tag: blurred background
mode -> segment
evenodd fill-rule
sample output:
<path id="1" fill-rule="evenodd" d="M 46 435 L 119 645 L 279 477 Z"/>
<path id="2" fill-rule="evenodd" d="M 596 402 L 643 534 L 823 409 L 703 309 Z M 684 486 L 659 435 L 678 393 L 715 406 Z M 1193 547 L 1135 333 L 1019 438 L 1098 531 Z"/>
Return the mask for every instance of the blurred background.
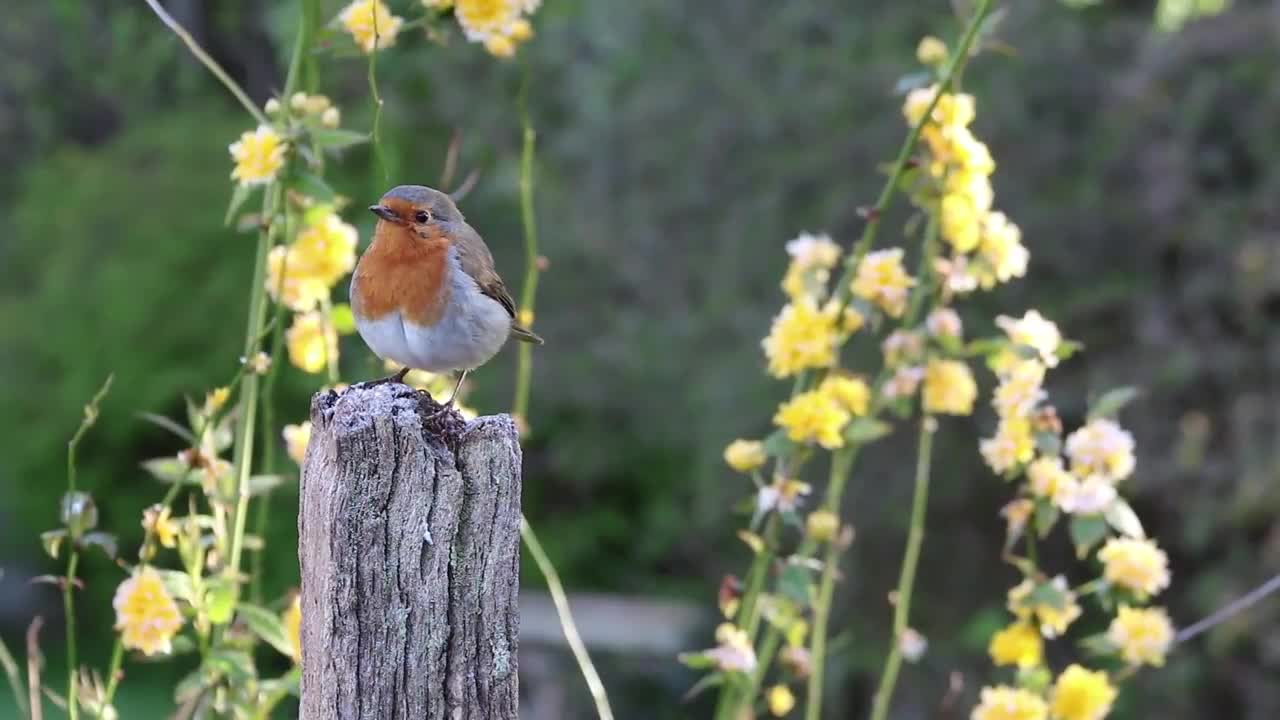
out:
<path id="1" fill-rule="evenodd" d="M 695 677 L 675 662 L 675 651 L 710 646 L 719 578 L 748 564 L 731 507 L 751 491 L 719 458 L 728 440 L 767 434 L 773 407 L 789 388 L 765 378 L 759 343 L 782 300 L 783 243 L 803 230 L 829 232 L 846 247 L 861 229 L 856 207 L 871 203 L 904 130 L 895 82 L 916 69 L 914 46 L 925 33 L 953 39 L 959 27 L 948 3 L 548 0 L 535 19 L 538 36 L 506 64 L 457 39 L 440 47 L 411 32 L 379 57 L 384 136 L 394 182 L 435 184 L 451 133 L 461 131 L 461 168 L 481 173 L 463 207 L 515 287 L 523 264 L 517 193 L 520 123 L 515 96 L 527 72 L 531 118 L 538 131 L 537 204 L 547 269 L 540 286 L 531 428 L 525 447 L 525 510 L 570 589 L 620 718 L 706 717 L 707 699 L 679 702 Z M 989 333 L 992 316 L 1038 307 L 1087 348 L 1051 374 L 1049 389 L 1069 427 L 1081 421 L 1088 396 L 1119 384 L 1145 390 L 1121 417 L 1138 441 L 1139 467 L 1130 487 L 1139 514 L 1170 555 L 1175 585 L 1163 596 L 1176 623 L 1186 625 L 1280 570 L 1280 14 L 1280 3 L 1236 1 L 1228 11 L 1163 32 L 1155 23 L 1157 2 L 1125 0 L 1076 9 L 1055 1 L 1006 3 L 1002 51 L 983 54 L 963 79 L 979 100 L 975 130 L 995 154 L 998 205 L 1020 224 L 1033 259 L 1027 278 L 964 305 L 970 334 Z M 0 303 L 0 637 L 20 655 L 27 622 L 41 614 L 50 671 L 61 673 L 61 598 L 27 578 L 60 569 L 40 551 L 38 532 L 56 526 L 67 442 L 85 403 L 109 372 L 116 376 L 99 424 L 82 444 L 81 475 L 128 554 L 141 539 L 140 511 L 162 493 L 137 463 L 178 450 L 171 437 L 136 414 L 182 415 L 183 401 L 227 380 L 239 358 L 254 237 L 221 227 L 229 193 L 227 144 L 249 125 L 242 110 L 139 1 L 11 3 L 0 22 Z M 986 471 L 975 448 L 995 420 L 985 412 L 944 422 L 913 625 L 930 639 L 928 655 L 904 670 L 895 710 L 898 718 L 964 717 L 991 668 L 984 649 L 1016 573 L 998 560 L 1008 488 Z M 863 714 L 889 640 L 886 595 L 897 579 L 909 503 L 909 433 L 864 452 L 859 489 L 844 508 L 859 532 L 839 594 L 828 718 Z M 1163 670 L 1141 673 L 1122 694 L 1115 718 L 1280 717 L 1280 601 L 1270 600 L 1177 651 Z M 167 7 L 260 103 L 279 90 L 296 6 L 271 0 L 171 0 Z M 526 637 L 522 658 L 529 718 L 590 717 L 585 690 L 541 597 L 542 577 L 526 563 Z M 82 659 L 102 667 L 110 650 L 110 597 L 120 572 L 98 554 L 84 562 Z M 353 149 L 329 174 L 367 243 L 373 220 L 360 210 L 386 188 L 367 147 Z M 119 703 L 124 718 L 164 717 L 180 665 L 130 666 Z M 276 501 L 267 560 L 270 595 L 296 586 L 296 485 Z M 325 60 L 325 91 L 343 109 L 345 127 L 368 128 L 372 112 L 361 59 Z M 515 353 L 505 352 L 475 375 L 471 403 L 485 413 L 510 407 Z M 289 367 L 281 381 L 280 420 L 300 422 L 319 379 Z M 363 379 L 379 372 L 356 337 L 344 338 L 344 378 Z M 1061 535 L 1049 562 L 1080 574 Z M 881 243 L 897 242 L 901 211 L 882 227 Z M 963 695 L 942 702 L 958 672 Z M 0 719 L 14 710 L 0 689 Z"/>

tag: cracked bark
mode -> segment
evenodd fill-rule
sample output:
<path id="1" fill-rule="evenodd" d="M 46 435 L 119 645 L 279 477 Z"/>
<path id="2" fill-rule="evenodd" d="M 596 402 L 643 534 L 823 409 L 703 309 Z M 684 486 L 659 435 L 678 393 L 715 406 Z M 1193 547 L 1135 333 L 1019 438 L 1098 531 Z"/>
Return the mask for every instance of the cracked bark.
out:
<path id="1" fill-rule="evenodd" d="M 301 715 L 305 720 L 516 719 L 518 707 L 517 654 L 521 458 L 516 429 L 509 415 L 485 417 L 466 423 L 451 412 L 432 416 L 439 406 L 403 385 L 384 384 L 315 395 L 311 406 L 312 436 L 303 466 L 299 520 L 299 555 L 302 572 L 302 648 Z"/>

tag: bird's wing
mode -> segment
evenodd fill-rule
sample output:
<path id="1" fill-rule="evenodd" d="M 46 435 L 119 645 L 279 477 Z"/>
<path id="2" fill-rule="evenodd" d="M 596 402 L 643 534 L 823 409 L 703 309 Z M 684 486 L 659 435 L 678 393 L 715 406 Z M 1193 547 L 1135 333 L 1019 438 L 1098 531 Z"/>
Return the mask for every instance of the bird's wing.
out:
<path id="1" fill-rule="evenodd" d="M 516 313 L 515 303 L 501 278 L 496 272 L 492 255 L 477 232 L 464 222 L 454 235 L 454 240 L 462 270 L 476 281 L 481 292 L 501 304 L 514 320 Z"/>

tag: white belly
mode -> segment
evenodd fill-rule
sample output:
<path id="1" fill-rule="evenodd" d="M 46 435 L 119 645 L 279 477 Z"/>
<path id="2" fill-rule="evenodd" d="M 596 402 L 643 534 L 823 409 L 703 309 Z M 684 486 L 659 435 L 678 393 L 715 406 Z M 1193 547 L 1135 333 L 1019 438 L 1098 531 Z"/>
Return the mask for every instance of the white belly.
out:
<path id="1" fill-rule="evenodd" d="M 408 367 L 438 373 L 479 367 L 495 355 L 509 337 L 512 321 L 501 304 L 480 292 L 474 280 L 455 267 L 451 273 L 451 300 L 437 324 L 428 327 L 419 325 L 403 318 L 400 312 L 392 312 L 376 320 L 364 319 L 356 312 L 356 325 L 359 333 L 371 350 L 380 357 Z"/>

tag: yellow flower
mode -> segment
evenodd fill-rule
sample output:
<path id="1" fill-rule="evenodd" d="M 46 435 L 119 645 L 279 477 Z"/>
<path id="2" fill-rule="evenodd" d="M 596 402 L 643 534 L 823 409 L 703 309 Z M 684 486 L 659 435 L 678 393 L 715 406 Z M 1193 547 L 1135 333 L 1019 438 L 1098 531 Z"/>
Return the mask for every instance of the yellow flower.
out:
<path id="1" fill-rule="evenodd" d="M 970 720 L 1046 720 L 1048 708 L 1044 700 L 1038 695 L 1028 690 L 1001 685 L 994 687 L 986 687 L 981 690 L 980 703 L 971 713 Z"/>
<path id="2" fill-rule="evenodd" d="M 296 315 L 291 326 L 286 333 L 286 340 L 290 361 L 296 366 L 308 373 L 319 373 L 325 370 L 328 363 L 336 363 L 338 356 L 337 333 L 321 312 L 309 312 Z"/>
<path id="3" fill-rule="evenodd" d="M 327 128 L 337 128 L 341 123 L 341 114 L 339 109 L 335 107 L 331 107 L 324 110 L 321 114 L 321 124 Z"/>
<path id="4" fill-rule="evenodd" d="M 948 193 L 941 199 L 939 224 L 942 237 L 959 253 L 968 253 L 977 248 L 981 239 L 983 214 L 968 196 L 955 193 Z"/>
<path id="5" fill-rule="evenodd" d="M 837 338 L 835 318 L 832 313 L 818 309 L 812 301 L 801 300 L 786 305 L 774 320 L 769 335 L 761 342 L 767 359 L 769 373 L 775 377 L 784 378 L 806 369 L 828 367 L 834 363 Z"/>
<path id="6" fill-rule="evenodd" d="M 833 512 L 826 510 L 819 510 L 810 514 L 806 521 L 806 530 L 809 537 L 818 542 L 827 542 L 834 538 L 839 528 L 839 519 Z"/>
<path id="7" fill-rule="evenodd" d="M 516 49 L 516 45 L 510 37 L 505 35 L 490 35 L 484 42 L 485 47 L 488 52 L 495 57 L 504 59 L 513 57 Z"/>
<path id="8" fill-rule="evenodd" d="M 804 443 L 815 442 L 827 449 L 840 448 L 844 442 L 842 432 L 851 417 L 848 411 L 844 408 L 830 395 L 819 391 L 809 391 L 800 394 L 780 406 L 774 417 L 774 422 L 785 430 L 789 439 L 795 442 Z"/>
<path id="9" fill-rule="evenodd" d="M 1028 579 L 1009 590 L 1007 600 L 1008 608 L 1020 621 L 1029 622 L 1034 618 L 1043 636 L 1051 638 L 1062 635 L 1070 624 L 1081 615 L 1081 609 L 1076 600 L 1076 596 L 1069 588 L 1064 576 L 1057 576 L 1050 582 L 1061 601 L 1060 608 L 1048 603 L 1029 604 L 1029 599 L 1035 588 L 1035 583 Z"/>
<path id="10" fill-rule="evenodd" d="M 932 311 L 928 316 L 925 323 L 926 328 L 930 335 L 937 337 L 947 337 L 959 339 L 963 333 L 963 324 L 958 314 L 954 309 L 944 307 Z"/>
<path id="11" fill-rule="evenodd" d="M 1068 436 L 1065 445 L 1065 452 L 1071 460 L 1072 471 L 1078 475 L 1098 475 L 1112 482 L 1123 480 L 1132 474 L 1135 464 L 1133 436 L 1110 419 L 1100 418 L 1091 421 Z"/>
<path id="12" fill-rule="evenodd" d="M 998 283 L 1006 282 L 1013 278 L 1025 275 L 1029 259 L 1029 252 L 1021 243 L 1020 229 L 1001 212 L 990 212 L 983 219 L 983 231 L 979 246 L 979 252 L 985 264 L 978 276 L 979 282 L 984 289 L 990 289 Z"/>
<path id="13" fill-rule="evenodd" d="M 293 600 L 284 613 L 281 619 L 291 646 L 291 656 L 296 664 L 301 662 L 301 641 L 300 637 L 301 613 L 300 594 L 294 596 Z"/>
<path id="14" fill-rule="evenodd" d="M 1062 458 L 1046 456 L 1035 459 L 1027 468 L 1027 475 L 1031 492 L 1035 497 L 1054 499 L 1058 493 L 1060 487 L 1075 480 L 1064 468 Z"/>
<path id="15" fill-rule="evenodd" d="M 815 268 L 830 269 L 836 266 L 841 253 L 840 247 L 826 234 L 815 235 L 807 232 L 802 232 L 798 237 L 786 243 L 786 251 L 792 258 L 792 262 L 806 270 Z"/>
<path id="16" fill-rule="evenodd" d="M 383 49 L 393 46 L 403 21 L 400 17 L 393 15 L 382 0 L 355 0 L 340 13 L 339 20 L 343 26 L 365 53 L 370 53 L 377 49 Z"/>
<path id="17" fill-rule="evenodd" d="M 1144 596 L 1157 594 L 1171 583 L 1167 555 L 1150 539 L 1112 538 L 1097 552 L 1097 557 L 1104 565 L 1104 578 L 1111 584 L 1126 588 Z"/>
<path id="18" fill-rule="evenodd" d="M 283 427 L 283 435 L 289 457 L 301 467 L 312 434 L 312 426 L 310 420 L 297 425 L 291 424 Z"/>
<path id="19" fill-rule="evenodd" d="M 859 378 L 843 375 L 830 375 L 818 386 L 818 392 L 828 395 L 838 404 L 854 416 L 862 416 L 868 413 L 871 392 L 865 381 Z"/>
<path id="20" fill-rule="evenodd" d="M 973 96 L 966 94 L 944 94 L 938 100 L 931 117 L 935 124 L 942 127 L 965 127 L 974 120 L 976 107 Z M 937 84 L 926 88 L 918 88 L 908 93 L 903 109 L 904 116 L 909 124 L 914 126 L 922 120 L 926 109 L 937 92 Z"/>
<path id="21" fill-rule="evenodd" d="M 1039 631 L 1028 622 L 1018 621 L 999 631 L 992 637 L 988 651 L 994 663 L 1001 666 L 1010 665 L 1027 668 L 1039 665 L 1043 657 L 1043 642 Z"/>
<path id="22" fill-rule="evenodd" d="M 1110 625 L 1107 635 L 1108 639 L 1120 652 L 1125 661 L 1132 665 L 1148 664 L 1155 666 L 1162 666 L 1167 652 L 1173 640 L 1174 630 L 1167 613 L 1161 608 L 1133 608 L 1123 605 L 1119 608 L 1117 616 Z"/>
<path id="23" fill-rule="evenodd" d="M 1000 420 L 995 436 L 980 441 L 980 451 L 985 460 L 995 473 L 1002 474 L 1022 463 L 1028 462 L 1033 458 L 1035 446 L 1030 421 L 1021 417 L 1005 417 Z"/>
<path id="24" fill-rule="evenodd" d="M 1114 486 L 1100 476 L 1092 475 L 1079 480 L 1073 476 L 1068 475 L 1059 479 L 1054 489 L 1053 501 L 1062 511 L 1070 514 L 1091 515 L 1103 512 L 1114 502 L 1118 494 Z"/>
<path id="25" fill-rule="evenodd" d="M 996 320 L 996 324 L 1004 331 L 1011 342 L 1017 345 L 1029 347 L 1037 352 L 1041 361 L 1048 367 L 1056 367 L 1059 361 L 1057 353 L 1062 341 L 1062 336 L 1056 324 L 1045 318 L 1035 309 L 1027 311 L 1021 319 L 1000 315 Z"/>
<path id="26" fill-rule="evenodd" d="M 926 65 L 934 65 L 944 62 L 948 56 L 948 50 L 946 44 L 938 38 L 933 36 L 926 36 L 921 39 L 918 45 L 916 53 L 917 58 L 920 63 Z"/>
<path id="27" fill-rule="evenodd" d="M 790 713 L 796 703 L 795 697 L 788 686 L 780 684 L 776 684 L 767 691 L 766 700 L 770 713 L 776 717 L 783 717 Z"/>
<path id="28" fill-rule="evenodd" d="M 1108 714 L 1118 693 L 1104 671 L 1090 671 L 1079 665 L 1073 664 L 1063 671 L 1053 686 L 1051 707 L 1052 717 L 1056 720 L 1100 720 Z"/>
<path id="29" fill-rule="evenodd" d="M 534 33 L 532 25 L 528 20 L 521 18 L 512 23 L 509 29 L 509 36 L 511 40 L 517 43 L 522 43 L 527 41 L 532 38 Z"/>
<path id="30" fill-rule="evenodd" d="M 993 393 L 992 404 L 1000 417 L 1027 417 L 1047 395 L 1042 387 L 1046 369 L 1044 365 L 1034 360 L 1013 362 L 1003 374 L 1001 383 Z"/>
<path id="31" fill-rule="evenodd" d="M 977 387 L 971 371 L 967 364 L 953 360 L 931 360 L 926 367 L 923 392 L 923 405 L 926 413 L 960 415 L 968 415 L 972 413 L 974 402 L 977 396 Z"/>
<path id="32" fill-rule="evenodd" d="M 893 317 L 900 317 L 905 310 L 909 291 L 917 282 L 907 274 L 902 265 L 903 251 L 900 247 L 867 253 L 859 264 L 856 275 L 852 283 L 852 289 L 854 294 L 878 305 L 888 314 Z"/>
<path id="33" fill-rule="evenodd" d="M 725 461 L 730 467 L 739 472 L 749 472 L 758 468 L 765 464 L 767 457 L 762 443 L 758 441 L 751 441 L 738 438 L 728 445 L 723 454 Z"/>
<path id="34" fill-rule="evenodd" d="M 273 180 L 284 164 L 288 145 L 272 127 L 262 124 L 256 130 L 244 132 L 238 141 L 230 145 L 228 149 L 235 163 L 230 177 L 241 185 L 247 186 L 264 184 Z"/>
<path id="35" fill-rule="evenodd" d="M 757 659 L 749 636 L 746 631 L 741 629 L 730 623 L 723 623 L 717 627 L 716 633 L 717 647 L 704 653 L 714 661 L 718 669 L 725 671 L 749 672 L 755 668 Z"/>
<path id="36" fill-rule="evenodd" d="M 169 507 L 158 504 L 145 510 L 142 522 L 143 528 L 153 534 L 163 547 L 170 548 L 175 547 L 179 526 L 171 517 L 171 511 Z"/>
<path id="37" fill-rule="evenodd" d="M 123 644 L 126 649 L 136 649 L 149 656 L 169 653 L 171 649 L 171 640 L 182 627 L 184 621 L 175 601 L 167 591 L 159 574 L 149 566 L 142 566 L 134 575 L 122 582 L 115 593 L 113 604 L 116 614 L 115 629 L 121 631 Z"/>
<path id="38" fill-rule="evenodd" d="M 328 298 L 332 287 L 355 268 L 358 234 L 356 229 L 332 212 L 315 217 L 289 246 L 275 246 L 269 255 L 266 288 L 273 298 L 278 300 L 277 291 L 281 291 L 283 304 L 298 313 L 311 310 Z"/>
<path id="39" fill-rule="evenodd" d="M 517 0 L 455 0 L 455 16 L 468 39 L 472 41 L 484 42 L 495 36 L 508 36 L 512 25 L 520 18 L 521 8 Z"/>
<path id="40" fill-rule="evenodd" d="M 204 413 L 209 416 L 220 410 L 226 403 L 230 395 L 230 387 L 220 387 L 212 390 L 207 393 L 204 406 Z"/>

